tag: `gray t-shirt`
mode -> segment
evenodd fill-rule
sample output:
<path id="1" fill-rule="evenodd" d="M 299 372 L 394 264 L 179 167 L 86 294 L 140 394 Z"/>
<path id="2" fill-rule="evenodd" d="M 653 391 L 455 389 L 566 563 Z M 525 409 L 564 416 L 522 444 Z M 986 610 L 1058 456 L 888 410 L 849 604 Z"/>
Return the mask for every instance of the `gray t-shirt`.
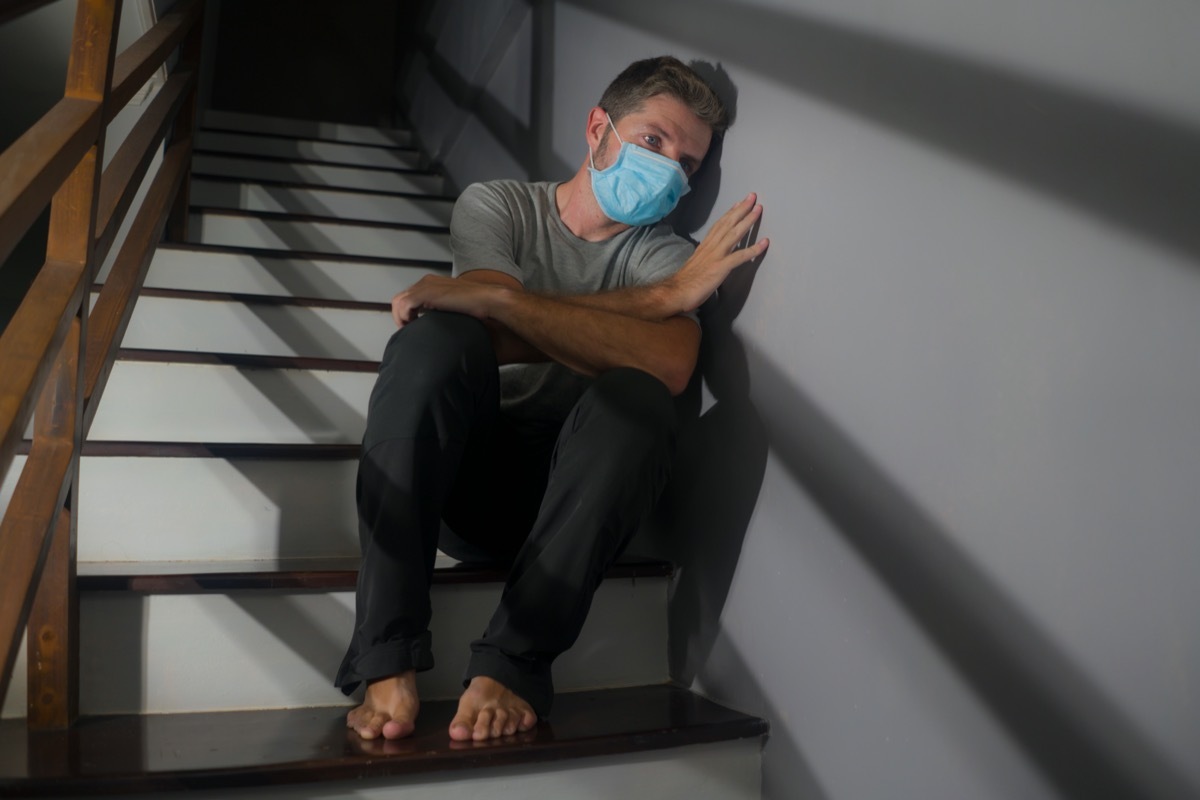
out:
<path id="1" fill-rule="evenodd" d="M 453 209 L 450 243 L 455 276 L 481 268 L 512 275 L 529 291 L 552 295 L 586 294 L 625 287 L 648 285 L 664 279 L 679 269 L 695 248 L 664 224 L 630 228 L 602 242 L 589 242 L 576 237 L 560 219 L 556 201 L 557 182 L 530 183 L 502 180 L 468 186 Z M 573 373 L 558 363 L 507 365 L 501 368 L 502 409 L 513 417 L 532 424 L 540 421 L 555 425 L 563 419 L 588 385 L 589 379 Z"/>

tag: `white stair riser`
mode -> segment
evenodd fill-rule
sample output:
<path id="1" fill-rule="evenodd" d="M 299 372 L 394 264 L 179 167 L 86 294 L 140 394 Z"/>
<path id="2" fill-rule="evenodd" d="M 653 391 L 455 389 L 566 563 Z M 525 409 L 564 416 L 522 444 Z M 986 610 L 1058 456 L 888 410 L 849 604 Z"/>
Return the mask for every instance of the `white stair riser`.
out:
<path id="1" fill-rule="evenodd" d="M 390 312 L 240 303 L 240 302 L 142 296 L 138 301 L 122 342 L 124 348 L 134 348 L 286 356 L 300 356 L 379 361 L 388 340 L 396 329 Z"/>
<path id="2" fill-rule="evenodd" d="M 331 187 L 441 196 L 445 190 L 442 176 L 419 173 L 404 173 L 338 166 L 259 160 L 201 153 L 193 156 L 193 173 L 227 176 L 251 179 L 303 183 Z"/>
<path id="3" fill-rule="evenodd" d="M 222 365 L 166 364 L 120 361 L 116 362 L 88 437 L 95 440 L 285 443 L 360 443 L 363 432 L 368 399 L 376 374 L 290 369 L 245 369 Z"/>
<path id="4" fill-rule="evenodd" d="M 289 138 L 279 138 L 242 134 L 206 131 L 199 131 L 196 136 L 195 146 L 197 150 L 274 157 L 297 160 L 314 160 L 334 163 L 407 170 L 418 170 L 423 168 L 419 154 L 412 150 L 393 150 L 370 146 Z"/>
<path id="5" fill-rule="evenodd" d="M 449 233 L 431 231 L 396 229 L 332 223 L 299 221 L 206 213 L 192 215 L 188 230 L 191 241 L 206 244 L 405 259 L 436 261 L 450 261 Z"/>
<path id="6" fill-rule="evenodd" d="M 532 798 L 568 798 L 572 800 L 610 800 L 614 798 L 664 798 L 668 800 L 761 800 L 762 741 L 761 737 L 709 744 L 572 760 L 551 765 L 540 763 L 522 767 L 484 768 L 417 780 L 387 779 L 323 782 L 255 789 L 241 794 L 264 800 L 407 800 L 461 800 L 465 798 L 487 798 L 491 800 L 528 800 Z M 188 789 L 187 800 L 224 800 L 230 796 L 229 790 L 197 791 Z M 178 800 L 178 794 L 138 795 L 146 800 Z"/>
<path id="7" fill-rule="evenodd" d="M 418 225 L 449 226 L 453 202 L 446 199 L 409 197 L 270 185 L 261 183 L 220 181 L 195 178 L 191 185 L 191 204 L 197 206 L 337 217 L 349 220 L 361 220 Z"/>
<path id="8" fill-rule="evenodd" d="M 353 628 L 354 593 L 259 591 L 184 595 L 148 595 L 100 592 L 84 593 L 81 604 L 81 711 L 90 714 L 143 711 L 153 713 L 350 704 L 331 683 Z M 575 646 L 554 664 L 556 687 L 560 690 L 660 683 L 668 679 L 666 656 L 666 578 L 606 581 L 598 590 L 586 626 Z M 500 584 L 463 584 L 433 588 L 435 669 L 419 675 L 421 695 L 428 699 L 458 697 L 469 645 L 484 630 L 500 598 Z"/>
<path id="9" fill-rule="evenodd" d="M 83 456 L 80 468 L 78 557 L 81 562 L 204 561 L 358 556 L 354 493 L 357 462 L 353 460 L 297 460 Z M 0 489 L 0 509 L 7 504 L 26 458 L 19 455 Z"/>
<path id="10" fill-rule="evenodd" d="M 209 109 L 203 112 L 203 126 L 209 128 L 255 132 L 286 136 L 327 139 L 354 143 L 373 144 L 400 147 L 409 147 L 413 145 L 412 134 L 408 131 L 285 118 Z"/>
<path id="11" fill-rule="evenodd" d="M 301 259 L 283 257 L 176 249 L 165 247 L 156 252 L 145 280 L 145 286 L 153 288 L 295 297 L 313 297 L 370 302 L 389 302 L 394 294 L 414 283 L 426 274 L 446 274 L 445 271 L 423 267 Z"/>

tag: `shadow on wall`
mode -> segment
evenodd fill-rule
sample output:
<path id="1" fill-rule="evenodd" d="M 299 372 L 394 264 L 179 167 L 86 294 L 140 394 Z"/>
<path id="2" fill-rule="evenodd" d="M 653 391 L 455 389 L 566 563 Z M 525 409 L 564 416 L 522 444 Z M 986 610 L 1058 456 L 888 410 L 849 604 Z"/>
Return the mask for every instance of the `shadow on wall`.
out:
<path id="1" fill-rule="evenodd" d="M 952 537 L 881 471 L 782 370 L 756 352 L 750 367 L 770 425 L 771 446 L 781 462 L 914 619 L 1063 796 L 1079 800 L 1110 797 L 1159 799 L 1196 797 L 1196 788 L 1161 758 L 1124 715 L 1054 643 L 954 543 Z"/>
<path id="2" fill-rule="evenodd" d="M 1200 207 L 1200 131 L 1188 124 L 1067 88 L 1036 80 L 1005 69 L 922 48 L 827 22 L 797 11 L 782 12 L 724 0 L 662 0 L 653 4 L 630 0 L 562 0 L 674 41 L 681 41 L 770 78 L 1014 180 L 1111 224 L 1200 261 L 1200 232 L 1195 210 Z"/>
<path id="3" fill-rule="evenodd" d="M 445 21 L 436 19 L 434 4 L 428 4 L 410 34 L 403 39 L 404 65 L 397 81 L 402 86 L 408 75 L 421 74 L 431 80 L 455 108 L 453 120 L 436 135 L 436 140 L 423 142 L 432 161 L 443 167 L 472 120 L 476 120 L 525 172 L 530 180 L 563 179 L 572 174 L 575 168 L 552 152 L 549 135 L 553 122 L 549 103 L 553 91 L 554 3 L 531 3 L 526 0 L 514 0 L 478 61 L 472 75 L 467 76 L 437 51 L 438 38 Z M 485 88 L 531 14 L 533 29 L 531 61 L 530 123 L 523 121 Z"/>

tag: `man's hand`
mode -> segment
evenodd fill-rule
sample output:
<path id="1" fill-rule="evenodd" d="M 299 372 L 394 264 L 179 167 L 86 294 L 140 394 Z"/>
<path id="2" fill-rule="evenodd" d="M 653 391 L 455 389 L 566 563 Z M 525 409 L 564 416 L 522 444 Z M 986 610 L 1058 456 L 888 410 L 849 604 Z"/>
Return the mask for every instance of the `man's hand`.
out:
<path id="1" fill-rule="evenodd" d="M 420 313 L 427 310 L 440 310 L 462 313 L 484 320 L 491 319 L 491 311 L 501 294 L 510 290 L 497 284 L 462 280 L 438 275 L 426 275 L 407 289 L 394 296 L 391 303 L 393 319 L 399 329 L 416 320 Z"/>
<path id="2" fill-rule="evenodd" d="M 747 236 L 760 219 L 763 209 L 756 202 L 756 194 L 752 193 L 737 203 L 716 222 L 688 260 L 674 275 L 662 282 L 675 306 L 671 313 L 680 313 L 695 310 L 713 293 L 734 269 L 762 255 L 770 243 L 766 238 L 746 247 L 735 249 Z"/>

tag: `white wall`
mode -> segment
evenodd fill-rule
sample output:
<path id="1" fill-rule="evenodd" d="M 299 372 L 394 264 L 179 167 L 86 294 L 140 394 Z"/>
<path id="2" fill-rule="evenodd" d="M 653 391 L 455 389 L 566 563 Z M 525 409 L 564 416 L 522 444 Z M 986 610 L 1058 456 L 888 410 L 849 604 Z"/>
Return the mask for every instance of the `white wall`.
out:
<path id="1" fill-rule="evenodd" d="M 400 79 L 400 97 L 427 149 L 459 185 L 492 177 L 567 177 L 585 156 L 583 118 L 610 78 L 632 59 L 667 52 L 721 66 L 736 89 L 738 118 L 690 216 L 710 220 L 749 190 L 760 192 L 771 249 L 758 271 L 740 276 L 714 320 L 705 378 L 718 401 L 694 427 L 687 454 L 703 454 L 668 499 L 666 541 L 683 564 L 674 602 L 675 674 L 718 699 L 769 718 L 773 729 L 764 760 L 765 797 L 1013 798 L 1184 797 L 1200 790 L 1200 427 L 1200 249 L 1200 6 L 1175 0 L 1032 0 L 999 4 L 973 0 L 780 0 L 745 4 L 723 0 L 579 0 L 539 3 L 443 0 L 425 24 L 427 50 Z"/>

